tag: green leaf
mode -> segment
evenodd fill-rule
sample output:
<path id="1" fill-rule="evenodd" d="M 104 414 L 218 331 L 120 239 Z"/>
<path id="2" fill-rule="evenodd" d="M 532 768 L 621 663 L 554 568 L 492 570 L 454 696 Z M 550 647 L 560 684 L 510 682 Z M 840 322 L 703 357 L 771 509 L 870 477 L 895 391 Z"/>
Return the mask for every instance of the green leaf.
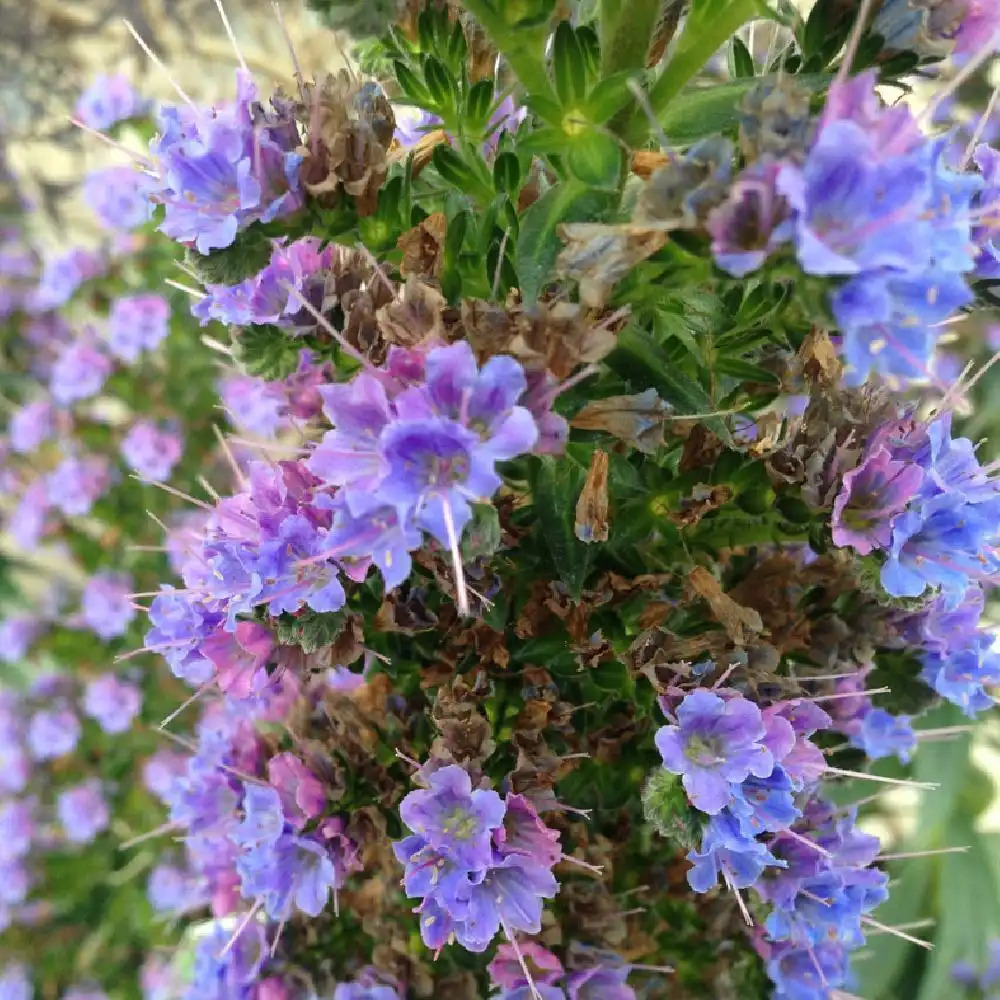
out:
<path id="1" fill-rule="evenodd" d="M 253 324 L 242 328 L 235 337 L 233 347 L 235 357 L 250 374 L 269 380 L 285 379 L 294 372 L 298 365 L 300 344 L 283 330 L 274 326 Z"/>
<path id="2" fill-rule="evenodd" d="M 258 273 L 269 264 L 274 249 L 270 239 L 260 228 L 257 223 L 238 233 L 230 246 L 204 255 L 192 250 L 188 250 L 187 261 L 205 284 L 234 285 Z"/>
<path id="3" fill-rule="evenodd" d="M 431 98 L 440 110 L 442 117 L 449 119 L 457 110 L 457 85 L 449 69 L 439 60 L 433 56 L 425 56 L 423 66 L 423 74 L 427 90 Z"/>
<path id="4" fill-rule="evenodd" d="M 754 78 L 756 74 L 756 65 L 753 57 L 745 43 L 738 37 L 733 37 L 730 55 L 730 63 L 733 76 L 737 78 Z"/>
<path id="5" fill-rule="evenodd" d="M 611 191 L 617 190 L 621 176 L 623 154 L 618 144 L 610 135 L 596 131 L 589 131 L 574 139 L 567 156 L 567 166 L 577 179 L 592 188 Z"/>
<path id="6" fill-rule="evenodd" d="M 545 455 L 535 463 L 532 486 L 533 500 L 542 540 L 549 551 L 560 578 L 575 599 L 579 599 L 591 563 L 591 549 L 576 538 L 574 529 L 576 505 L 586 478 L 586 470 L 568 458 L 556 459 Z"/>
<path id="7" fill-rule="evenodd" d="M 295 615 L 284 613 L 276 620 L 276 636 L 279 644 L 297 646 L 307 653 L 311 653 L 333 643 L 339 635 L 347 616 L 345 612 L 319 613 L 307 609 Z"/>
<path id="8" fill-rule="evenodd" d="M 623 72 L 607 78 L 596 85 L 588 95 L 582 109 L 590 122 L 600 125 L 611 119 L 633 96 L 628 86 L 629 74 Z"/>
<path id="9" fill-rule="evenodd" d="M 516 154 L 508 151 L 499 154 L 495 160 L 493 170 L 494 184 L 498 192 L 510 195 L 516 195 L 520 188 L 521 176 L 520 164 Z"/>
<path id="10" fill-rule="evenodd" d="M 552 67 L 553 79 L 557 95 L 564 108 L 575 109 L 586 97 L 588 72 L 586 55 L 575 30 L 567 21 L 563 21 L 557 26 L 554 37 L 552 55 Z"/>
<path id="11" fill-rule="evenodd" d="M 601 0 L 600 14 L 601 74 L 604 80 L 621 71 L 630 72 L 640 71 L 645 68 L 647 55 L 660 15 L 662 0 Z"/>
<path id="12" fill-rule="evenodd" d="M 678 369 L 670 360 L 662 349 L 645 330 L 632 322 L 619 334 L 618 345 L 606 362 L 614 371 L 641 387 L 655 387 L 663 399 L 670 403 L 682 415 L 700 415 L 703 422 L 726 444 L 731 444 L 731 436 L 728 428 L 719 416 L 709 416 L 717 407 L 699 383 Z"/>
<path id="13" fill-rule="evenodd" d="M 545 282 L 549 279 L 561 245 L 557 232 L 557 226 L 565 220 L 572 205 L 585 194 L 586 187 L 576 181 L 568 181 L 549 190 L 523 213 L 516 249 L 516 266 L 522 298 L 526 304 L 532 304 L 537 300 Z"/>
<path id="14" fill-rule="evenodd" d="M 494 103 L 494 82 L 492 78 L 479 81 L 469 89 L 466 99 L 466 115 L 468 127 L 472 132 L 480 133 L 488 124 Z"/>
<path id="15" fill-rule="evenodd" d="M 431 103 L 430 93 L 416 74 L 408 65 L 398 60 L 393 63 L 396 80 L 404 97 L 418 106 L 426 106 Z"/>

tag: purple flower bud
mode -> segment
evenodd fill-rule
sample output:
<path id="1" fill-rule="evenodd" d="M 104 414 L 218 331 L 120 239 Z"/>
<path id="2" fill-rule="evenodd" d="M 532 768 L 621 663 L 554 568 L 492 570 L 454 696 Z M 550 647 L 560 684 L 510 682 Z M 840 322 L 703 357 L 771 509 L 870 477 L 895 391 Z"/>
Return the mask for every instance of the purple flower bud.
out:
<path id="1" fill-rule="evenodd" d="M 273 437 L 288 424 L 286 399 L 278 384 L 251 376 L 230 376 L 220 381 L 219 388 L 224 408 L 238 427 L 262 437 Z"/>
<path id="2" fill-rule="evenodd" d="M 109 810 L 98 779 L 92 778 L 60 792 L 57 801 L 57 813 L 65 834 L 70 841 L 80 844 L 91 842 L 101 832 L 106 829 L 109 823 Z"/>
<path id="3" fill-rule="evenodd" d="M 154 213 L 150 195 L 155 188 L 154 180 L 139 170 L 125 166 L 117 166 L 90 172 L 84 180 L 82 192 L 84 200 L 94 213 L 103 227 L 115 232 L 129 232 L 147 223 Z"/>
<path id="4" fill-rule="evenodd" d="M 0 973 L 0 1000 L 33 1000 L 34 990 L 29 977 L 28 969 L 20 963 L 12 963 L 3 967 Z"/>
<path id="5" fill-rule="evenodd" d="M 53 432 L 53 408 L 49 399 L 39 399 L 20 407 L 11 417 L 9 427 L 9 438 L 12 449 L 16 452 L 23 454 L 34 452 Z"/>
<path id="6" fill-rule="evenodd" d="M 38 619 L 28 615 L 18 615 L 3 620 L 0 624 L 0 660 L 6 663 L 16 663 L 22 660 L 30 647 L 41 631 L 41 624 Z"/>
<path id="7" fill-rule="evenodd" d="M 75 115 L 82 123 L 99 130 L 105 130 L 119 122 L 146 114 L 150 106 L 150 102 L 142 100 L 132 87 L 127 77 L 120 74 L 109 76 L 101 74 L 96 76 L 90 85 L 81 95 L 76 104 Z"/>
<path id="8" fill-rule="evenodd" d="M 136 612 L 128 595 L 133 588 L 132 579 L 125 574 L 102 572 L 91 577 L 86 584 L 81 601 L 81 615 L 85 625 L 101 638 L 107 640 L 124 635 L 130 622 L 134 619 Z"/>
<path id="9" fill-rule="evenodd" d="M 143 478 L 156 482 L 168 480 L 175 466 L 181 457 L 183 449 L 181 438 L 171 430 L 161 429 L 152 421 L 142 420 L 134 424 L 122 442 L 121 453 L 127 464 Z"/>
<path id="10" fill-rule="evenodd" d="M 137 361 L 142 352 L 155 350 L 167 336 L 170 311 L 169 303 L 162 297 L 151 294 L 141 294 L 119 298 L 113 303 L 108 321 L 107 342 L 115 356 L 128 363 Z"/>
<path id="11" fill-rule="evenodd" d="M 81 733 L 80 723 L 76 715 L 68 707 L 39 710 L 33 715 L 29 724 L 27 740 L 32 757 L 38 761 L 53 759 L 66 755 L 75 749 Z"/>
<path id="12" fill-rule="evenodd" d="M 112 369 L 112 361 L 88 338 L 83 338 L 66 346 L 60 353 L 53 367 L 49 384 L 54 400 L 65 405 L 92 397 L 100 391 Z"/>
<path id="13" fill-rule="evenodd" d="M 89 512 L 94 502 L 103 494 L 110 484 L 110 471 L 106 458 L 94 455 L 81 458 L 71 457 L 65 458 L 46 478 L 48 502 L 68 517 L 83 516 Z"/>
<path id="14" fill-rule="evenodd" d="M 127 731 L 141 710 L 142 694 L 139 688 L 110 674 L 106 674 L 91 681 L 87 686 L 83 703 L 84 714 L 96 720 L 105 732 L 113 734 Z"/>
<path id="15" fill-rule="evenodd" d="M 321 815 L 328 800 L 321 781 L 293 754 L 286 752 L 276 755 L 269 760 L 267 766 L 268 780 L 280 796 L 284 815 L 288 822 L 300 830 L 308 820 Z"/>

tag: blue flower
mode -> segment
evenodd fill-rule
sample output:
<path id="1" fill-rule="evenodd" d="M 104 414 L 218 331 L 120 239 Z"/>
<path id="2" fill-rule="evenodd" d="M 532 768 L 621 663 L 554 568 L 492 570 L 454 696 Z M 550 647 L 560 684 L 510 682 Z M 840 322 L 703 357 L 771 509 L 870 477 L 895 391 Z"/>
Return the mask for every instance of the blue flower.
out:
<path id="1" fill-rule="evenodd" d="M 727 886 L 733 889 L 747 888 L 756 884 L 767 867 L 784 864 L 764 844 L 745 833 L 739 820 L 733 815 L 724 812 L 712 817 L 705 829 L 700 850 L 690 852 L 687 856 L 692 865 L 687 876 L 691 888 L 698 893 L 707 892 L 717 885 L 720 875 Z"/>
<path id="2" fill-rule="evenodd" d="M 677 710 L 678 725 L 663 726 L 657 733 L 655 739 L 666 769 L 682 776 L 683 785 L 693 805 L 700 810 L 711 815 L 717 814 L 733 800 L 736 786 L 749 776 L 768 777 L 774 768 L 774 757 L 765 744 L 766 729 L 759 707 L 739 696 L 724 699 L 717 694 L 700 689 L 686 696 Z"/>

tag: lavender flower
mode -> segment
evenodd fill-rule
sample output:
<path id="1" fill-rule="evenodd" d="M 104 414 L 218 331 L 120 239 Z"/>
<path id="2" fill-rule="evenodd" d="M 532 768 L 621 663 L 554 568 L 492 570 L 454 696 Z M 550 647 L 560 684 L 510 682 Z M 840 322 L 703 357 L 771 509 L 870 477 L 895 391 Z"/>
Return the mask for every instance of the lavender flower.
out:
<path id="1" fill-rule="evenodd" d="M 705 225 L 712 238 L 712 252 L 719 267 L 735 277 L 741 277 L 761 266 L 776 249 L 791 238 L 792 228 L 787 202 L 778 194 L 777 184 L 780 168 L 778 163 L 771 161 L 758 161 L 742 172 L 733 183 L 726 201 L 711 211 Z"/>
<path id="2" fill-rule="evenodd" d="M 910 718 L 905 716 L 894 716 L 883 709 L 871 708 L 864 715 L 850 739 L 851 744 L 863 750 L 872 761 L 895 755 L 903 764 L 908 763 L 917 747 L 917 736 L 914 732 Z"/>
<path id="3" fill-rule="evenodd" d="M 321 815 L 326 805 L 327 797 L 321 781 L 295 755 L 286 752 L 278 754 L 270 759 L 267 766 L 268 780 L 279 794 L 283 813 L 288 822 L 297 829 L 301 829 L 306 822 Z"/>
<path id="4" fill-rule="evenodd" d="M 656 743 L 668 771 L 681 776 L 684 787 L 695 808 L 712 815 L 717 814 L 732 801 L 735 786 L 751 775 L 767 778 L 774 768 L 774 757 L 764 742 L 766 728 L 759 708 L 739 695 L 725 699 L 707 690 L 698 690 L 686 696 L 677 710 L 678 725 L 663 726 L 656 734 Z"/>
<path id="5" fill-rule="evenodd" d="M 104 572 L 95 574 L 87 582 L 81 599 L 81 615 L 84 623 L 101 638 L 107 640 L 124 635 L 136 612 L 128 595 L 133 588 L 132 580 L 125 574 Z"/>
<path id="6" fill-rule="evenodd" d="M 20 407 L 11 417 L 8 431 L 11 448 L 16 452 L 26 454 L 34 452 L 53 432 L 53 407 L 48 399 L 39 399 Z"/>
<path id="7" fill-rule="evenodd" d="M 234 421 L 240 428 L 263 437 L 273 437 L 288 424 L 286 399 L 279 385 L 251 376 L 230 376 L 220 381 L 219 389 L 224 407 Z"/>
<path id="8" fill-rule="evenodd" d="M 28 728 L 27 741 L 32 757 L 39 762 L 64 756 L 75 749 L 81 734 L 81 728 L 77 716 L 67 707 L 38 710 L 32 717 Z"/>
<path id="9" fill-rule="evenodd" d="M 121 454 L 128 465 L 142 478 L 156 482 L 167 480 L 182 455 L 183 447 L 182 441 L 178 434 L 172 430 L 159 428 L 153 421 L 141 420 L 134 423 L 121 443 Z"/>
<path id="10" fill-rule="evenodd" d="M 20 963 L 8 963 L 0 972 L 0 1000 L 32 1000 L 34 992 L 29 975 L 28 969 Z"/>
<path id="11" fill-rule="evenodd" d="M 91 84 L 81 95 L 76 105 L 75 114 L 80 121 L 94 129 L 105 130 L 119 122 L 146 114 L 150 103 L 141 99 L 137 94 L 126 76 L 119 74 L 111 76 L 100 74 L 95 77 Z"/>
<path id="12" fill-rule="evenodd" d="M 888 447 L 880 446 L 868 453 L 857 467 L 844 475 L 842 488 L 834 502 L 832 521 L 832 536 L 835 544 L 842 547 L 851 546 L 865 556 L 875 548 L 884 549 L 891 543 L 892 521 L 916 495 L 923 481 L 924 473 L 920 467 L 901 460 L 895 462 Z"/>
<path id="13" fill-rule="evenodd" d="M 161 135 L 150 147 L 161 180 L 155 199 L 165 206 L 165 218 L 159 229 L 182 244 L 195 247 L 201 255 L 231 246 L 238 232 L 255 221 L 268 222 L 299 209 L 303 199 L 298 173 L 301 156 L 292 151 L 298 136 L 284 124 L 272 128 L 254 121 L 250 106 L 256 99 L 256 89 L 247 72 L 237 71 L 237 102 L 212 112 L 194 113 L 187 109 L 165 108 L 160 117 Z"/>
<path id="14" fill-rule="evenodd" d="M 99 276 L 104 270 L 105 264 L 99 253 L 81 248 L 75 248 L 58 257 L 48 259 L 45 263 L 39 283 L 31 298 L 30 305 L 38 311 L 58 308 L 66 303 L 83 283 Z"/>
<path id="15" fill-rule="evenodd" d="M 80 844 L 89 843 L 109 825 L 109 810 L 98 779 L 91 778 L 60 792 L 57 799 L 57 813 L 67 839 L 74 843 Z"/>
<path id="16" fill-rule="evenodd" d="M 28 615 L 16 615 L 0 621 L 0 659 L 5 663 L 16 663 L 22 660 L 41 631 L 41 624 L 36 617 Z"/>
<path id="17" fill-rule="evenodd" d="M 83 709 L 86 715 L 96 720 L 105 732 L 111 734 L 126 732 L 140 712 L 142 701 L 142 694 L 139 688 L 110 674 L 106 674 L 91 681 L 87 686 L 83 702 Z"/>
<path id="18" fill-rule="evenodd" d="M 106 337 L 109 347 L 114 355 L 127 363 L 135 363 L 143 352 L 155 350 L 167 337 L 170 314 L 170 306 L 164 298 L 151 294 L 142 294 L 122 297 L 114 301 L 110 312 Z"/>
<path id="19" fill-rule="evenodd" d="M 433 772 L 428 779 L 429 788 L 410 792 L 400 805 L 400 817 L 413 832 L 421 836 L 431 848 L 446 854 L 456 864 L 469 869 L 488 867 L 491 860 L 491 836 L 502 824 L 506 808 L 499 796 L 492 790 L 472 790 L 471 781 L 466 771 L 454 764 Z"/>
<path id="20" fill-rule="evenodd" d="M 46 478 L 47 501 L 68 517 L 82 516 L 87 514 L 96 500 L 103 494 L 110 484 L 110 472 L 106 460 L 100 456 L 66 457 Z"/>
<path id="21" fill-rule="evenodd" d="M 83 199 L 105 229 L 118 232 L 129 232 L 143 225 L 151 219 L 153 211 L 150 195 L 155 188 L 154 180 L 138 169 L 118 166 L 90 172 L 84 180 L 82 189 Z"/>
<path id="22" fill-rule="evenodd" d="M 82 338 L 66 346 L 60 353 L 53 367 L 49 385 L 54 399 L 64 405 L 92 397 L 100 391 L 111 372 L 112 363 L 90 338 Z"/>

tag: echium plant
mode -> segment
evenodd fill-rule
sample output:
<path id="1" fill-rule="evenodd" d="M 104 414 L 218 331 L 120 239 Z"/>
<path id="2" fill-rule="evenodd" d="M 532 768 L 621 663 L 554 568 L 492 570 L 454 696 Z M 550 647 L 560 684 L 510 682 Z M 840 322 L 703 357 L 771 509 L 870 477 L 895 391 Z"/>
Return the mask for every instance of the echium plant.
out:
<path id="1" fill-rule="evenodd" d="M 614 1000 L 651 996 L 844 1000 L 852 991 L 851 958 L 872 930 L 901 933 L 877 917 L 890 889 L 880 845 L 833 796 L 835 782 L 864 776 L 863 761 L 917 753 L 922 711 L 942 698 L 973 714 L 990 706 L 1000 664 L 980 615 L 999 571 L 1000 494 L 993 471 L 952 423 L 970 379 L 942 387 L 935 356 L 943 330 L 983 303 L 995 268 L 995 152 L 958 148 L 929 125 L 953 85 L 941 82 L 927 111 L 883 102 L 881 90 L 954 50 L 968 76 L 1000 42 L 1000 14 L 975 3 L 817 3 L 804 22 L 760 0 L 580 4 L 472 0 L 407 8 L 378 51 L 392 79 L 296 72 L 297 91 L 265 96 L 243 66 L 230 101 L 163 109 L 141 171 L 157 228 L 186 247 L 196 316 L 268 390 L 234 392 L 269 443 L 234 459 L 236 486 L 167 534 L 180 581 L 164 581 L 151 603 L 146 643 L 194 693 L 170 724 L 187 750 L 161 759 L 155 787 L 167 814 L 176 922 L 189 928 L 175 959 L 153 954 L 144 972 L 146 996 L 248 1000 L 451 998 Z M 268 422 L 268 392 L 284 392 L 290 417 Z M 744 42 L 749 23 L 772 39 L 763 55 Z M 730 80 L 709 65 L 722 52 Z"/>
<path id="2" fill-rule="evenodd" d="M 170 566 L 159 523 L 182 527 L 189 495 L 206 495 L 199 479 L 225 484 L 228 464 L 217 446 L 219 355 L 204 343 L 184 293 L 170 287 L 183 251 L 150 225 L 151 208 L 142 193 L 147 177 L 127 166 L 90 175 L 81 190 L 102 227 L 97 246 L 66 246 L 44 259 L 35 249 L 31 212 L 17 204 L 0 236 L 0 372 L 4 405 L 0 499 L 4 580 L 0 611 L 0 968 L 0 997 L 29 997 L 31 981 L 40 995 L 96 1000 L 131 995 L 137 988 L 135 972 L 150 949 L 170 942 L 155 914 L 188 891 L 165 856 L 121 854 L 121 843 L 146 830 L 171 744 L 153 729 L 176 705 L 185 688 L 157 666 L 156 654 L 134 655 L 144 633 L 142 594 L 156 590 Z M 147 109 L 124 78 L 99 78 L 81 99 L 76 114 L 88 127 L 153 132 Z M 236 384 L 251 396 L 272 397 L 273 420 L 288 425 L 291 403 L 275 386 L 232 371 L 221 378 L 223 396 Z"/>

